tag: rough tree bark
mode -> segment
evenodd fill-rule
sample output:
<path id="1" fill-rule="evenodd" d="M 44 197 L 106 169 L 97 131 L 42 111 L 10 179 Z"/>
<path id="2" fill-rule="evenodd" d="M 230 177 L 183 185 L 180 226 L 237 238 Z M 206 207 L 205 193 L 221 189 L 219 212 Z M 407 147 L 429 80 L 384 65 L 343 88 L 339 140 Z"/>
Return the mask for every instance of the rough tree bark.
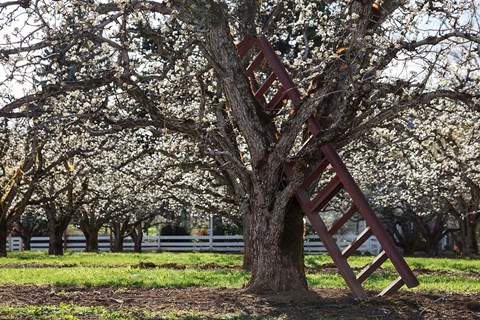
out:
<path id="1" fill-rule="evenodd" d="M 249 213 L 245 213 L 242 215 L 243 219 L 243 233 L 244 243 L 243 262 L 242 269 L 247 270 L 252 270 L 253 266 L 254 256 L 254 252 L 252 234 L 252 230 L 249 229 L 252 227 L 251 221 L 251 217 Z"/>
<path id="2" fill-rule="evenodd" d="M 7 246 L 8 228 L 8 222 L 6 218 L 1 216 L 0 221 L 0 257 L 6 257 L 7 255 Z"/>
<path id="3" fill-rule="evenodd" d="M 64 255 L 64 245 L 63 236 L 71 220 L 72 216 L 70 214 L 60 211 L 62 210 L 51 200 L 46 203 L 43 206 L 45 212 L 47 217 L 49 234 L 49 246 L 48 255 Z"/>
<path id="4" fill-rule="evenodd" d="M 282 161 L 286 161 L 279 155 L 271 153 L 269 148 L 277 143 L 277 132 L 273 124 L 266 114 L 258 107 L 250 89 L 241 64 L 238 58 L 224 13 L 219 5 L 207 18 L 206 25 L 210 26 L 209 32 L 205 36 L 205 43 L 219 80 L 223 92 L 228 102 L 237 126 L 244 136 L 251 152 L 252 172 L 243 184 L 249 185 L 250 203 L 250 225 L 248 229 L 251 233 L 247 240 L 251 240 L 253 244 L 253 254 L 252 277 L 246 289 L 251 292 L 261 293 L 268 292 L 302 291 L 308 289 L 303 264 L 303 221 L 298 206 L 293 205 L 287 206 L 289 199 L 278 193 L 279 189 L 283 182 L 283 168 Z"/>
<path id="5" fill-rule="evenodd" d="M 83 208 L 80 215 L 78 217 L 78 225 L 80 229 L 84 235 L 86 239 L 86 252 L 98 252 L 98 236 L 99 232 L 103 225 L 105 225 L 110 217 L 102 216 L 101 217 L 95 214 L 95 207 L 99 204 L 92 202 L 90 210 Z M 107 204 L 100 209 L 105 212 L 109 204 Z"/>
<path id="6" fill-rule="evenodd" d="M 475 224 L 473 219 L 473 215 L 469 214 L 459 220 L 460 228 L 461 250 L 462 256 L 469 257 L 479 254 L 478 247 L 476 232 L 477 224 Z"/>
<path id="7" fill-rule="evenodd" d="M 141 246 L 143 239 L 143 230 L 141 222 L 139 223 L 137 223 L 130 234 L 131 237 L 134 242 L 134 252 L 139 253 L 143 252 L 142 251 L 142 247 Z"/>
<path id="8" fill-rule="evenodd" d="M 268 222 L 270 222 L 271 212 L 258 210 L 252 212 L 254 224 L 252 225 L 253 235 L 253 252 L 254 256 L 252 268 L 252 276 L 247 286 L 248 291 L 257 293 L 274 292 L 289 292 L 306 290 L 307 286 L 304 267 L 303 240 L 303 233 L 304 229 L 303 220 L 303 215 L 301 209 L 295 200 L 292 200 L 290 205 L 286 213 L 285 222 L 279 229 Z"/>
<path id="9" fill-rule="evenodd" d="M 98 236 L 100 228 L 87 228 L 85 229 L 81 229 L 86 239 L 86 252 L 98 252 Z"/>
<path id="10" fill-rule="evenodd" d="M 125 225 L 118 221 L 112 221 L 110 227 L 112 231 L 113 236 L 113 240 L 111 250 L 113 252 L 123 252 L 125 234 L 126 230 L 124 228 Z"/>

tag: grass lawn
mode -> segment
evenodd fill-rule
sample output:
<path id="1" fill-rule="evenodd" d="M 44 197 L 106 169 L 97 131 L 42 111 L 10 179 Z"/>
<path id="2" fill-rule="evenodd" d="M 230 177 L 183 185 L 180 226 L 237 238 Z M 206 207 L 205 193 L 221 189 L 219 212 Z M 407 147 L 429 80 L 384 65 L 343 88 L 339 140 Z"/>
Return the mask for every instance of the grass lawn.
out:
<path id="1" fill-rule="evenodd" d="M 176 288 L 193 287 L 220 287 L 239 288 L 246 284 L 250 276 L 249 272 L 241 270 L 242 256 L 237 254 L 193 253 L 144 253 L 140 254 L 130 253 L 68 253 L 64 256 L 50 257 L 44 252 L 11 253 L 7 258 L 0 258 L 1 275 L 0 276 L 0 285 L 18 284 L 51 285 L 117 286 L 166 287 Z M 419 270 L 420 286 L 412 290 L 450 292 L 455 293 L 480 292 L 480 280 L 474 274 L 480 274 L 480 261 L 464 259 L 426 258 L 407 258 L 407 262 L 415 270 Z M 333 261 L 326 255 L 306 256 L 306 266 L 314 269 L 308 273 L 307 278 L 310 286 L 321 288 L 346 288 L 344 281 L 338 274 L 323 271 L 322 266 Z M 367 289 L 381 290 L 397 276 L 391 264 L 386 263 L 378 274 L 374 274 L 364 284 Z M 371 261 L 373 257 L 355 256 L 349 259 L 350 265 L 355 268 L 363 267 Z M 137 268 L 140 263 L 154 263 L 157 268 L 149 269 Z"/>
<path id="2" fill-rule="evenodd" d="M 241 265 L 243 257 L 238 254 L 193 253 L 175 253 L 171 252 L 153 253 L 107 253 L 103 252 L 99 253 L 73 252 L 66 252 L 64 256 L 50 256 L 44 251 L 24 251 L 11 253 L 5 258 L 0 258 L 0 266 L 12 264 L 15 265 L 31 265 L 36 264 L 56 266 L 68 265 L 89 266 L 93 265 L 98 266 L 125 266 L 136 265 L 142 262 L 151 262 L 157 264 L 170 264 L 174 263 L 184 265 L 196 265 L 214 263 L 220 265 Z"/>
<path id="3" fill-rule="evenodd" d="M 304 313 L 284 305 L 286 309 L 275 316 L 252 314 L 235 301 L 233 309 L 223 309 L 223 304 L 228 302 L 228 294 L 215 303 L 221 306 L 214 311 L 177 308 L 153 309 L 137 304 L 126 306 L 98 305 L 90 301 L 115 301 L 117 295 L 136 287 L 139 293 L 160 290 L 170 298 L 169 293 L 174 291 L 183 298 L 183 290 L 210 290 L 213 294 L 207 302 L 218 300 L 217 295 L 223 291 L 233 292 L 248 282 L 250 273 L 241 269 L 242 256 L 237 254 L 191 253 L 69 253 L 59 257 L 50 257 L 44 252 L 19 252 L 0 259 L 0 285 L 14 297 L 19 297 L 19 302 L 4 292 L 0 304 L 0 319 L 97 319 L 134 320 L 169 319 L 191 320 L 200 319 L 223 320 L 249 320 L 266 319 L 291 320 L 304 319 Z M 383 308 L 404 315 L 418 298 L 415 294 L 419 294 L 425 306 L 418 305 L 416 314 L 422 314 L 440 299 L 450 296 L 465 295 L 468 303 L 468 294 L 477 295 L 480 291 L 480 260 L 432 258 L 407 258 L 408 263 L 418 275 L 420 287 L 412 289 L 403 289 L 409 298 L 401 297 L 393 302 L 383 301 Z M 325 255 L 310 255 L 305 258 L 308 282 L 311 288 L 329 290 L 346 293 L 347 286 L 332 266 L 332 259 Z M 337 319 L 338 308 L 330 307 L 342 302 L 342 312 L 349 307 L 351 312 L 342 318 L 354 318 L 361 314 L 376 313 L 379 309 L 375 299 L 367 311 L 362 305 L 357 306 L 339 297 L 319 309 L 317 304 L 309 313 L 315 319 Z M 363 284 L 366 289 L 381 290 L 397 277 L 391 264 L 387 263 Z M 350 265 L 357 270 L 370 263 L 373 257 L 354 256 L 349 259 Z M 87 305 L 79 303 L 73 298 L 86 287 Z M 194 304 L 203 297 L 203 293 L 196 298 L 188 297 L 182 300 Z M 20 298 L 31 293 L 37 298 L 36 303 Z M 325 316 L 325 308 L 331 308 L 332 317 Z M 47 295 L 52 303 L 44 303 Z M 154 299 L 153 306 L 162 306 L 158 303 Z M 92 300 L 90 294 L 97 294 L 96 298 Z M 260 310 L 266 307 L 259 302 Z M 145 301 L 139 295 L 137 301 Z M 73 293 L 67 288 L 76 288 Z M 24 290 L 19 296 L 18 289 Z M 468 305 L 462 301 L 461 306 Z"/>

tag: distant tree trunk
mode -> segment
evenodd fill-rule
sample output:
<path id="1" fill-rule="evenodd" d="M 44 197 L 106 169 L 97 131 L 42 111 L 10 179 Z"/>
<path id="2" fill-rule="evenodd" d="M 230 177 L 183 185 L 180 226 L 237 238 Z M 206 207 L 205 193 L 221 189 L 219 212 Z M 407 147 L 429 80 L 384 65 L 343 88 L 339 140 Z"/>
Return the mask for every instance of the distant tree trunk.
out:
<path id="1" fill-rule="evenodd" d="M 7 247 L 8 227 L 8 220 L 3 217 L 1 218 L 0 219 L 0 257 L 6 257 L 7 255 Z"/>
<path id="2" fill-rule="evenodd" d="M 122 228 L 121 223 L 117 221 L 112 221 L 110 226 L 113 234 L 113 242 L 111 247 L 111 251 L 114 252 L 123 252 L 124 247 L 124 243 L 125 233 Z"/>
<path id="3" fill-rule="evenodd" d="M 453 230 L 447 228 L 448 214 L 439 212 L 424 216 L 419 216 L 411 211 L 410 215 L 417 226 L 426 242 L 426 252 L 428 256 L 437 256 L 440 242 L 442 239 L 444 237 Z"/>
<path id="4" fill-rule="evenodd" d="M 22 221 L 20 221 L 17 223 L 19 227 L 20 236 L 23 242 L 23 251 L 27 251 L 31 250 L 31 240 L 35 232 L 37 232 L 39 228 L 40 229 L 39 225 L 27 220 L 26 222 Z"/>
<path id="5" fill-rule="evenodd" d="M 51 255 L 61 256 L 64 254 L 63 245 L 63 230 L 60 230 L 60 228 L 56 228 L 56 229 L 50 232 L 49 233 L 49 247 L 48 254 Z"/>
<path id="6" fill-rule="evenodd" d="M 23 242 L 23 250 L 26 251 L 30 251 L 31 249 L 31 241 L 32 235 L 23 235 L 23 234 L 20 236 Z"/>
<path id="7" fill-rule="evenodd" d="M 466 257 L 470 257 L 478 254 L 478 247 L 476 239 L 476 224 L 473 223 L 473 216 L 468 213 L 462 221 L 462 225 L 461 229 L 462 235 L 461 234 L 462 242 L 462 255 Z"/>
<path id="8" fill-rule="evenodd" d="M 478 249 L 478 245 L 476 237 L 476 229 L 477 227 L 475 223 L 472 223 L 471 215 L 468 214 L 462 218 L 458 220 L 460 225 L 460 247 L 461 255 L 465 257 L 470 257 L 478 254 L 479 253 Z"/>
<path id="9" fill-rule="evenodd" d="M 96 216 L 94 212 L 83 211 L 80 217 L 78 224 L 79 227 L 86 239 L 86 252 L 98 252 L 98 235 L 100 230 L 105 223 L 105 219 L 100 219 Z"/>
<path id="10" fill-rule="evenodd" d="M 140 223 L 138 223 L 133 230 L 130 235 L 131 236 L 133 241 L 134 241 L 134 252 L 140 253 L 142 250 L 143 233 L 142 224 Z"/>
<path id="11" fill-rule="evenodd" d="M 56 205 L 53 200 L 48 202 L 43 205 L 47 218 L 48 227 L 49 235 L 49 249 L 48 251 L 49 255 L 64 255 L 64 248 L 63 235 L 69 224 L 71 220 L 71 215 L 66 212 L 62 212 L 60 208 Z"/>
<path id="12" fill-rule="evenodd" d="M 434 257 L 438 255 L 438 250 L 439 242 L 437 241 L 433 241 L 429 238 L 427 238 L 426 241 L 426 250 L 427 256 L 432 257 Z"/>
<path id="13" fill-rule="evenodd" d="M 33 235 L 32 228 L 24 228 L 22 224 L 19 224 L 20 228 L 20 236 L 23 242 L 23 250 L 26 251 L 30 251 L 31 249 L 31 239 Z"/>
<path id="14" fill-rule="evenodd" d="M 98 252 L 99 248 L 98 243 L 98 236 L 100 228 L 101 227 L 97 228 L 90 228 L 82 230 L 86 239 L 86 252 Z"/>

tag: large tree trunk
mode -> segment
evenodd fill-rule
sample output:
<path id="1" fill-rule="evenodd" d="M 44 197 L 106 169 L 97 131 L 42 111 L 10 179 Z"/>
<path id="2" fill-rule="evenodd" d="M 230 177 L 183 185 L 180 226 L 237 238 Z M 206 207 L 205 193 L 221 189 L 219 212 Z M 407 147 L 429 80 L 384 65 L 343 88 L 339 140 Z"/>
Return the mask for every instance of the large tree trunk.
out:
<path id="1" fill-rule="evenodd" d="M 303 213 L 296 201 L 292 201 L 290 207 L 288 208 L 283 226 L 283 230 L 272 230 L 272 226 L 269 226 L 269 217 L 271 212 L 258 210 L 252 213 L 254 224 L 252 227 L 254 243 L 254 258 L 252 272 L 252 276 L 247 286 L 248 291 L 257 293 L 302 291 L 307 289 L 307 284 L 304 267 L 303 240 L 304 225 L 303 227 Z M 280 237 L 276 236 L 280 233 Z"/>
<path id="2" fill-rule="evenodd" d="M 8 229 L 8 225 L 7 218 L 6 220 L 3 216 L 1 219 L 0 217 L 0 257 L 6 257 L 7 255 L 7 245 Z"/>
<path id="3" fill-rule="evenodd" d="M 278 142 L 278 132 L 270 117 L 260 109 L 247 81 L 243 67 L 239 61 L 223 5 L 213 5 L 210 10 L 211 16 L 206 17 L 205 23 L 210 29 L 205 35 L 205 47 L 219 80 L 220 86 L 230 106 L 232 115 L 239 130 L 244 137 L 249 147 L 253 177 L 241 172 L 245 185 L 251 185 L 249 194 L 251 213 L 251 238 L 253 242 L 253 257 L 252 276 L 246 290 L 253 292 L 286 292 L 307 290 L 307 284 L 304 270 L 303 251 L 303 218 L 297 204 L 286 209 L 286 195 L 280 195 L 283 175 L 283 162 L 295 140 L 294 133 L 283 140 L 280 149 L 277 145 L 274 153 L 271 148 Z"/>

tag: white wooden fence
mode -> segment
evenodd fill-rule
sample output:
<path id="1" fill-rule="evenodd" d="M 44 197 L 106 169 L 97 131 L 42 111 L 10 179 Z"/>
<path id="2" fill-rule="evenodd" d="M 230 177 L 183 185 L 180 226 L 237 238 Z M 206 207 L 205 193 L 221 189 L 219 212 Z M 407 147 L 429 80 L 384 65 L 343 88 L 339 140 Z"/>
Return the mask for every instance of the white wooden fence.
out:
<path id="1" fill-rule="evenodd" d="M 199 251 L 222 252 L 243 252 L 243 236 L 237 235 L 231 236 L 145 236 L 142 243 L 142 251 Z M 321 254 L 326 253 L 326 249 L 316 235 L 308 235 L 305 237 L 304 248 L 306 254 Z M 85 237 L 81 236 L 69 236 L 66 240 L 66 248 L 70 251 L 85 251 L 86 246 Z M 380 252 L 381 248 L 375 237 L 371 237 L 357 250 L 362 254 L 366 253 L 377 254 Z M 31 250 L 48 250 L 49 237 L 33 237 L 31 241 Z M 20 237 L 9 237 L 7 248 L 10 251 L 23 251 L 23 243 Z M 337 238 L 337 243 L 342 250 L 350 244 L 356 237 L 355 235 L 344 235 Z M 111 244 L 111 238 L 108 236 L 99 236 L 99 251 L 109 251 Z M 134 245 L 132 239 L 128 237 L 124 242 L 124 251 L 133 251 Z"/>

